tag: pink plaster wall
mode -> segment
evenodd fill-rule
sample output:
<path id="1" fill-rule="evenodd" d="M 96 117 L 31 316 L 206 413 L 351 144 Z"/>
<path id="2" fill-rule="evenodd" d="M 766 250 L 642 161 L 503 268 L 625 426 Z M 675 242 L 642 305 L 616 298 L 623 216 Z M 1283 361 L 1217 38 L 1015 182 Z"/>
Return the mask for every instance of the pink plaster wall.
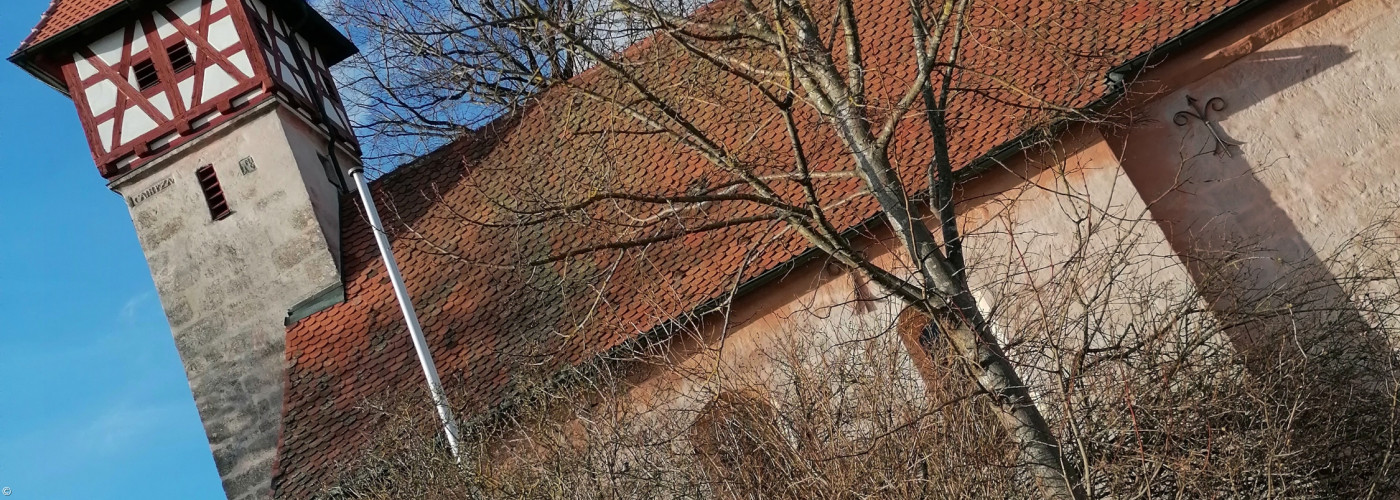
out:
<path id="1" fill-rule="evenodd" d="M 965 186 L 962 195 L 972 284 L 1004 339 L 1065 334 L 1065 323 L 1087 311 L 1070 300 L 1067 285 L 1081 291 L 1108 284 L 1108 269 L 1123 270 L 1134 279 L 1166 286 L 1190 287 L 1189 277 L 1170 254 L 1170 247 L 1103 137 L 1094 128 L 1080 128 L 1067 133 L 1055 144 L 1009 161 L 1007 165 Z M 911 385 L 922 383 L 895 328 L 895 318 L 904 306 L 872 285 L 820 262 L 799 268 L 782 280 L 738 301 L 727 315 L 714 314 L 701 324 L 699 334 L 673 343 L 667 367 L 645 371 L 633 380 L 638 384 L 631 394 L 642 407 L 695 409 L 707 402 L 719 388 L 736 385 L 759 385 L 775 390 L 784 384 L 795 343 L 819 364 L 838 356 L 864 356 L 896 350 Z M 877 264 L 902 270 L 902 251 L 886 230 L 861 243 Z M 1124 323 L 1165 305 L 1145 303 L 1099 321 L 1101 336 L 1117 332 Z M 1016 321 L 1023 316 L 1041 321 Z"/>
<path id="2" fill-rule="evenodd" d="M 1235 277 L 1256 289 L 1285 286 L 1298 278 L 1325 282 L 1335 272 L 1322 257 L 1394 207 L 1400 190 L 1396 163 L 1400 150 L 1400 17 L 1394 0 L 1284 0 L 1146 75 L 1152 96 L 1129 99 L 1140 120 L 1129 130 L 1111 129 L 1108 139 L 1089 127 L 1067 131 L 1054 146 L 1025 154 L 964 187 L 961 195 L 974 287 L 1003 336 L 1063 334 L 1064 324 L 1044 318 L 1071 318 L 1086 311 L 1065 296 L 1091 291 L 1108 283 L 1104 270 L 1122 270 L 1117 276 L 1174 296 L 1213 279 L 1192 257 L 1250 249 Z M 739 301 L 727 314 L 708 317 L 696 336 L 674 342 L 669 367 L 641 372 L 633 394 L 642 405 L 699 407 L 726 381 L 744 379 L 775 387 L 781 380 L 775 363 L 785 339 L 799 334 L 832 351 L 869 349 L 898 342 L 892 323 L 902 306 L 871 285 L 819 263 L 799 268 L 782 280 Z M 1186 96 L 1224 99 L 1225 109 L 1210 116 L 1223 138 L 1242 144 L 1216 156 L 1208 130 L 1199 122 L 1175 126 L 1173 116 L 1186 108 Z M 1099 321 L 1096 342 L 1104 340 L 1132 320 L 1162 312 L 1169 304 L 1149 298 L 1128 303 Z M 898 267 L 900 252 L 885 231 L 865 243 L 874 260 Z M 1216 308 L 1255 298 L 1236 290 L 1206 295 Z"/>
<path id="3" fill-rule="evenodd" d="M 1356 249 L 1350 239 L 1378 228 L 1384 234 L 1395 230 L 1383 222 L 1393 213 L 1400 184 L 1396 178 L 1400 138 L 1400 21 L 1396 1 L 1356 0 L 1344 4 L 1266 44 L 1226 66 L 1172 90 L 1139 108 L 1138 124 L 1111 141 L 1121 154 L 1124 170 L 1147 201 L 1176 253 L 1185 257 L 1195 281 L 1219 314 L 1242 308 L 1286 308 L 1299 303 L 1353 300 L 1356 290 L 1337 285 L 1336 276 L 1350 272 L 1335 257 Z M 1186 125 L 1177 125 L 1178 112 L 1189 111 L 1188 95 L 1203 104 L 1218 97 L 1224 109 L 1209 111 L 1210 125 L 1183 114 Z M 1270 334 L 1265 329 L 1235 332 L 1244 340 Z M 1233 144 L 1216 151 L 1216 135 Z M 1308 287 L 1306 296 L 1290 291 Z"/>

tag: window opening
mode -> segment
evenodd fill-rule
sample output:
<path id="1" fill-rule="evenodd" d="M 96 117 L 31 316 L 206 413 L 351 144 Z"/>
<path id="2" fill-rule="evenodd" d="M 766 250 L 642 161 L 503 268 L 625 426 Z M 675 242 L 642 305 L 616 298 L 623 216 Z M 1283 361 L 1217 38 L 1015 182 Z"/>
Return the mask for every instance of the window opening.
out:
<path id="1" fill-rule="evenodd" d="M 232 214 L 214 169 L 212 165 L 207 165 L 197 169 L 196 174 L 200 188 L 203 193 L 211 216 L 213 220 L 221 220 Z"/>
<path id="2" fill-rule="evenodd" d="M 133 71 L 138 88 L 143 91 L 159 85 L 160 79 L 154 64 L 152 60 L 147 59 L 133 65 Z"/>
<path id="3" fill-rule="evenodd" d="M 332 80 L 323 77 L 323 79 L 326 83 L 325 87 L 326 93 L 330 98 L 332 102 L 341 103 L 341 100 L 337 90 Z"/>
<path id="4" fill-rule="evenodd" d="M 166 50 L 175 73 L 179 73 L 194 67 L 194 59 L 186 41 L 182 40 L 171 46 Z"/>
<path id="5" fill-rule="evenodd" d="M 794 476 L 793 464 L 798 463 L 789 436 L 780 425 L 781 419 L 775 407 L 756 390 L 722 391 L 711 402 L 701 409 L 691 429 L 691 440 L 703 466 L 720 487 L 736 498 L 769 498 L 780 495 L 782 486 L 771 479 Z"/>
<path id="6" fill-rule="evenodd" d="M 329 182 L 342 194 L 348 193 L 348 191 L 343 173 L 339 171 L 328 156 L 318 153 L 318 157 Z"/>

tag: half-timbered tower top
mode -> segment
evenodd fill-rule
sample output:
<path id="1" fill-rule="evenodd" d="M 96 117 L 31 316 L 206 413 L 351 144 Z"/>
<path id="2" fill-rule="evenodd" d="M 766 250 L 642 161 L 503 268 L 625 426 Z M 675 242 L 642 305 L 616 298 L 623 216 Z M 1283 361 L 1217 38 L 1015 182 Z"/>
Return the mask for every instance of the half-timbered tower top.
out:
<path id="1" fill-rule="evenodd" d="M 355 53 L 354 45 L 302 0 L 54 0 L 36 27 L 9 59 L 74 100 L 101 175 L 111 179 L 209 130 L 276 94 L 328 128 L 345 144 L 355 145 L 346 117 L 327 68 Z"/>

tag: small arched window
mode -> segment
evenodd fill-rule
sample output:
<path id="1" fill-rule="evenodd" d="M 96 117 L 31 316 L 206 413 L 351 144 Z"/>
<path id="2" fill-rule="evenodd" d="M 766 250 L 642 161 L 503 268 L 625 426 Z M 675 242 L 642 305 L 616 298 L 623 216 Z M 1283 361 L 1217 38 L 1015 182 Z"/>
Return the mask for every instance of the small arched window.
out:
<path id="1" fill-rule="evenodd" d="M 916 369 L 930 391 L 942 391 L 947 389 L 955 372 L 960 368 L 957 364 L 957 355 L 942 336 L 938 323 L 921 311 L 912 306 L 907 306 L 896 319 L 896 329 Z"/>
<path id="2" fill-rule="evenodd" d="M 790 478 L 798 457 L 782 427 L 776 408 L 756 391 L 722 391 L 701 410 L 691 429 L 691 439 L 700 462 L 713 481 L 716 489 L 736 498 L 768 498 L 776 496 L 787 484 L 782 478 Z"/>

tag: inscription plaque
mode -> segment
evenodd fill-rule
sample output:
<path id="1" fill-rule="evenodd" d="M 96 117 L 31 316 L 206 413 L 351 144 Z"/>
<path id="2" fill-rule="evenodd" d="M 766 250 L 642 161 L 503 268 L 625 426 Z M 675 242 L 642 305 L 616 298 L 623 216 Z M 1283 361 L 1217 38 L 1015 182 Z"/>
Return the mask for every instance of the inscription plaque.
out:
<path id="1" fill-rule="evenodd" d="M 136 194 L 127 198 L 129 206 L 133 208 L 136 207 L 153 196 L 173 185 L 175 181 L 173 177 L 167 177 Z"/>

